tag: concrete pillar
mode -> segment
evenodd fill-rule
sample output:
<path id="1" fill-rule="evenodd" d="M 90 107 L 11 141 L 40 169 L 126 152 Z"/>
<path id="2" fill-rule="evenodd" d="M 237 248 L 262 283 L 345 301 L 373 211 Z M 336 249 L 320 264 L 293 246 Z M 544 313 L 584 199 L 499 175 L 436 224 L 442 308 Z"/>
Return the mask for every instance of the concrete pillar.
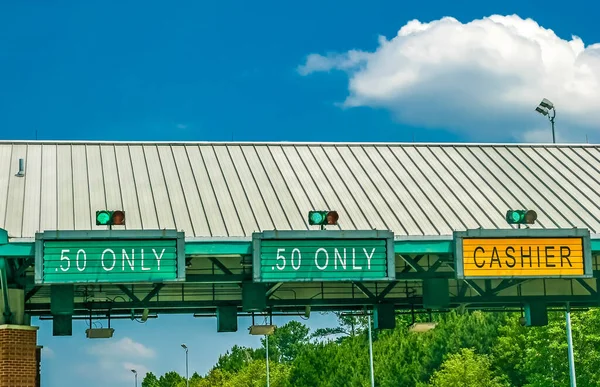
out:
<path id="1" fill-rule="evenodd" d="M 37 339 L 37 333 L 38 327 L 22 325 L 0 325 L 0 387 L 35 387 L 39 386 L 39 365 Z"/>

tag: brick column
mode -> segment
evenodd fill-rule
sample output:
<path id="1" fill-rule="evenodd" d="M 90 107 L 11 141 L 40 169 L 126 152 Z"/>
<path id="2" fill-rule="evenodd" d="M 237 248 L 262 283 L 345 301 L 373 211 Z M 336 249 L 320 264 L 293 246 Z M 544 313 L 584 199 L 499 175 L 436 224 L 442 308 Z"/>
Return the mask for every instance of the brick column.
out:
<path id="1" fill-rule="evenodd" d="M 0 387 L 36 387 L 37 383 L 38 366 L 37 353 L 37 331 L 38 327 L 19 325 L 0 325 Z"/>

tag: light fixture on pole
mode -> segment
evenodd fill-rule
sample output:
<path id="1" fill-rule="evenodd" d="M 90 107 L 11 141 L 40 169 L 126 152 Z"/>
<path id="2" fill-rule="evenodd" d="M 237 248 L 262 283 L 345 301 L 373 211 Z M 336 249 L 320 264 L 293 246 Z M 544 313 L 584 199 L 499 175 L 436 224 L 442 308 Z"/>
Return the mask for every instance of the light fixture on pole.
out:
<path id="1" fill-rule="evenodd" d="M 535 110 L 539 113 L 543 115 L 548 117 L 551 123 L 553 143 L 556 143 L 555 136 L 555 132 L 554 125 L 556 113 L 556 110 L 552 102 L 545 98 L 544 98 L 536 108 Z M 550 111 L 552 113 L 550 116 Z"/>
<path id="2" fill-rule="evenodd" d="M 185 344 L 181 344 L 181 347 L 185 350 L 186 362 L 186 387 L 189 387 L 188 367 L 188 348 Z"/>
<path id="3" fill-rule="evenodd" d="M 270 324 L 266 325 L 256 325 L 254 319 L 254 314 L 252 314 L 252 324 L 249 328 L 249 333 L 252 335 L 264 335 L 265 339 L 266 361 L 266 382 L 267 387 L 271 386 L 270 385 L 269 358 L 269 336 L 273 334 L 276 328 L 276 327 L 272 322 L 272 314 L 269 315 L 270 319 Z"/>
<path id="4" fill-rule="evenodd" d="M 135 379 L 135 387 L 137 387 L 137 371 L 133 369 L 132 368 L 131 372 L 134 373 Z"/>

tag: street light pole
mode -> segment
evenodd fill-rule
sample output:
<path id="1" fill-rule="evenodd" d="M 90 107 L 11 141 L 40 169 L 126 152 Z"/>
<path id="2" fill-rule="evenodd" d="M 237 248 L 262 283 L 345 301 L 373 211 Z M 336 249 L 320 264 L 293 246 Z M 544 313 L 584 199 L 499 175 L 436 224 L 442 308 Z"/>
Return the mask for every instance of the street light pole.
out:
<path id="1" fill-rule="evenodd" d="M 131 372 L 134 373 L 135 379 L 135 387 L 137 387 L 137 371 L 132 369 Z"/>
<path id="2" fill-rule="evenodd" d="M 269 336 L 267 335 L 265 335 L 266 343 L 266 375 L 267 387 L 270 387 L 269 368 L 269 359 L 268 344 Z"/>
<path id="3" fill-rule="evenodd" d="M 555 129 L 554 125 L 556 113 L 556 111 L 553 107 L 552 110 L 553 114 L 550 118 L 550 115 L 549 118 L 551 123 L 552 131 L 553 143 L 556 143 L 555 136 Z"/>
<path id="4" fill-rule="evenodd" d="M 370 365 L 370 369 L 371 387 L 375 387 L 374 379 L 374 375 L 373 354 L 372 340 L 371 321 L 371 316 L 372 315 L 368 314 L 368 323 L 369 343 L 369 347 Z"/>
<path id="5" fill-rule="evenodd" d="M 536 108 L 535 110 L 539 113 L 543 115 L 548 117 L 551 123 L 553 143 L 556 143 L 555 134 L 555 130 L 554 125 L 556 114 L 556 110 L 552 102 L 545 98 L 544 98 Z M 552 111 L 552 115 L 549 115 L 550 111 Z"/>
<path id="6" fill-rule="evenodd" d="M 570 387 L 576 387 L 576 377 L 574 359 L 573 351 L 572 334 L 571 327 L 570 310 L 570 306 L 567 302 L 566 313 L 566 325 L 568 345 L 569 370 L 570 372 Z"/>
<path id="7" fill-rule="evenodd" d="M 185 344 L 181 344 L 181 347 L 185 350 L 186 362 L 186 387 L 189 387 L 189 383 L 188 368 L 188 348 Z"/>

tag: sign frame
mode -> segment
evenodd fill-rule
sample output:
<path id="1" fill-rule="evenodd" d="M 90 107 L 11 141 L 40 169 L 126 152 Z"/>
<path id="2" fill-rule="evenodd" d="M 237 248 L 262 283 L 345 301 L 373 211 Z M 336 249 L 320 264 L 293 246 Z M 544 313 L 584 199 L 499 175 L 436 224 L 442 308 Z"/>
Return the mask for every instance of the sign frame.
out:
<path id="1" fill-rule="evenodd" d="M 565 279 L 588 278 L 593 278 L 593 266 L 590 231 L 587 229 L 578 228 L 568 229 L 536 229 L 526 228 L 518 229 L 472 229 L 464 231 L 454 231 L 454 245 L 453 252 L 457 279 Z M 526 275 L 504 276 L 465 276 L 463 264 L 463 239 L 469 239 L 471 238 L 494 239 L 514 238 L 512 239 L 527 238 L 582 238 L 582 246 L 584 271 L 583 275 L 548 275 L 540 276 Z"/>
<path id="2" fill-rule="evenodd" d="M 333 281 L 325 281 L 321 278 L 309 278 L 279 281 L 265 280 L 261 279 L 261 240 L 312 240 L 325 239 L 329 240 L 342 239 L 386 239 L 387 267 L 387 277 L 371 278 L 363 282 L 396 281 L 396 276 L 395 269 L 394 232 L 387 230 L 308 230 L 304 231 L 288 230 L 267 230 L 269 231 L 255 232 L 252 235 L 252 245 L 253 255 L 252 262 L 253 282 L 264 283 L 287 282 L 287 283 L 300 282 L 352 282 L 357 280 L 350 278 Z"/>
<path id="3" fill-rule="evenodd" d="M 171 282 L 178 282 L 185 281 L 185 233 L 178 230 L 163 230 L 47 230 L 41 233 L 35 233 L 35 256 L 34 260 L 35 270 L 34 281 L 36 285 L 43 285 L 78 284 L 78 282 L 69 281 L 48 283 L 43 281 L 43 266 L 44 244 L 47 241 L 76 241 L 111 240 L 115 241 L 124 240 L 160 240 L 168 239 L 176 241 L 177 261 L 177 268 L 175 280 L 168 280 L 152 281 L 152 283 Z M 131 282 L 106 282 L 80 282 L 87 284 L 122 284 Z M 144 282 L 134 282 L 137 283 L 146 283 Z"/>

